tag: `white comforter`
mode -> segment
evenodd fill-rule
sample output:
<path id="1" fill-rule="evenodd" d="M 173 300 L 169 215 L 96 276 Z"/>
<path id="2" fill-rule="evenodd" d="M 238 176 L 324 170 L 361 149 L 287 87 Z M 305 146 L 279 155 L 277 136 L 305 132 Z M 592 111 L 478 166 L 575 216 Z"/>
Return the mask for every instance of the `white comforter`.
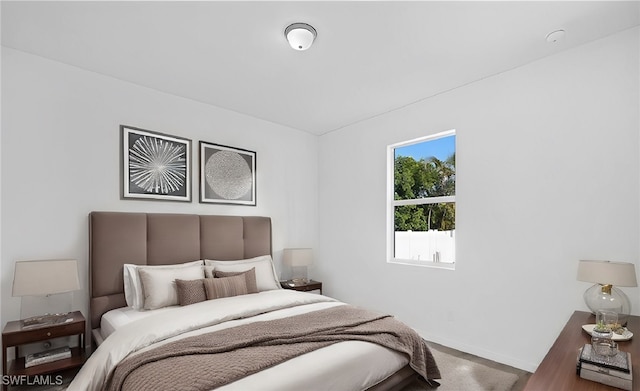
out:
<path id="1" fill-rule="evenodd" d="M 183 307 L 177 307 L 172 311 L 162 312 L 136 321 L 122 327 L 109 336 L 90 357 L 70 385 L 67 391 L 85 391 L 100 390 L 103 384 L 118 363 L 130 354 L 135 354 L 177 339 L 253 322 L 281 318 L 344 304 L 324 296 L 288 290 L 275 290 L 254 294 L 207 301 Z M 386 348 L 370 343 L 353 341 L 339 343 L 304 355 L 220 388 L 225 391 L 254 390 L 363 390 L 378 383 L 407 364 L 407 358 Z"/>

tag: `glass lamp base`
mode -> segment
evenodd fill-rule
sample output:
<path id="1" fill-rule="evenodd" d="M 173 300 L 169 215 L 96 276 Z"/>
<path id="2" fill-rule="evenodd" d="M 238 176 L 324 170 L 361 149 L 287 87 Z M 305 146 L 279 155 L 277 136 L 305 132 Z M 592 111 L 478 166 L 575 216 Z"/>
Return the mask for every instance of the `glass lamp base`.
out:
<path id="1" fill-rule="evenodd" d="M 622 326 L 626 326 L 629 315 L 631 311 L 631 306 L 629 298 L 621 290 L 610 285 L 596 284 L 586 290 L 583 296 L 587 306 L 595 315 L 600 310 L 614 311 L 618 313 L 618 321 Z"/>
<path id="2" fill-rule="evenodd" d="M 54 294 L 46 296 L 21 296 L 21 319 L 25 319 L 42 316 L 46 314 L 63 314 L 71 311 L 73 295 L 71 291 L 66 293 Z"/>
<path id="3" fill-rule="evenodd" d="M 292 277 L 291 279 L 297 283 L 301 283 L 305 284 L 308 283 L 308 273 L 307 266 L 293 266 L 291 272 Z"/>

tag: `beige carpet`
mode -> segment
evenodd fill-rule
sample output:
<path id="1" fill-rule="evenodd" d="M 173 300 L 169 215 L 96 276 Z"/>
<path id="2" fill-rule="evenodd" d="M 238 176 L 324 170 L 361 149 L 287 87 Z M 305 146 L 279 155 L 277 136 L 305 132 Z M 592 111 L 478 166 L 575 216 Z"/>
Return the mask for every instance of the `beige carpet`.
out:
<path id="1" fill-rule="evenodd" d="M 441 384 L 436 389 L 422 382 L 417 382 L 407 387 L 402 391 L 422 391 L 426 390 L 449 391 L 512 391 L 521 390 L 530 375 L 527 371 L 523 371 L 451 349 L 437 344 L 428 343 L 441 372 L 442 379 L 437 381 Z"/>

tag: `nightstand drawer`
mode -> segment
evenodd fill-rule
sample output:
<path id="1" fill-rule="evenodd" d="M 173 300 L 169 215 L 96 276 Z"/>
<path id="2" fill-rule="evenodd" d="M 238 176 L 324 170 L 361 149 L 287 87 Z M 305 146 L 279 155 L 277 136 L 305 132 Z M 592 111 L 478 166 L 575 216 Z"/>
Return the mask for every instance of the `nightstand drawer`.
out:
<path id="1" fill-rule="evenodd" d="M 3 335 L 3 342 L 8 346 L 23 344 L 46 340 L 54 338 L 84 333 L 85 326 L 84 322 L 71 322 L 68 324 L 63 324 L 56 327 L 46 327 L 29 330 L 25 330 L 18 333 L 10 333 Z"/>

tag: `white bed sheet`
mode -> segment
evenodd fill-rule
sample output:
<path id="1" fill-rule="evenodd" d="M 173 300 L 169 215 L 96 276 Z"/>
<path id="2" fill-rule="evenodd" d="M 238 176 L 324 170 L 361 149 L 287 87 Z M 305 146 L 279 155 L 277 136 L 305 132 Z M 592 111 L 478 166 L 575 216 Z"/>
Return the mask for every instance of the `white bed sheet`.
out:
<path id="1" fill-rule="evenodd" d="M 109 311 L 102 316 L 100 324 L 100 334 L 103 340 L 105 339 L 118 329 L 134 321 L 163 312 L 170 311 L 178 307 L 176 306 L 171 306 L 154 310 L 137 310 L 132 307 L 125 307 L 112 310 Z"/>
<path id="2" fill-rule="evenodd" d="M 379 345 L 357 341 L 350 341 L 335 344 L 303 355 L 258 373 L 217 389 L 225 391 L 276 390 L 280 391 L 305 389 L 314 391 L 327 390 L 364 390 L 382 381 L 408 363 L 408 359 L 403 355 Z M 274 310 L 248 317 L 241 315 L 229 320 L 227 316 L 223 316 L 224 320 L 207 327 L 188 330 L 179 336 L 153 337 L 159 339 L 154 345 L 145 347 L 148 343 L 147 337 L 139 337 L 145 341 L 130 342 L 125 334 L 138 333 L 156 318 L 160 320 L 162 325 L 178 318 L 173 313 L 185 315 L 186 307 L 172 307 L 160 313 L 153 311 L 136 311 L 143 314 L 134 314 L 126 309 L 114 312 L 109 323 L 118 331 L 113 333 L 110 339 L 94 353 L 71 384 L 68 391 L 98 389 L 96 378 L 104 378 L 117 361 L 128 354 L 129 345 L 138 345 L 131 354 L 138 354 L 152 348 L 181 338 L 253 322 L 280 318 L 345 304 L 324 296 L 288 290 L 278 290 L 240 297 L 222 299 L 217 303 L 197 304 L 192 306 L 218 306 L 231 308 L 239 313 L 238 307 L 249 307 L 246 302 L 254 296 L 256 301 L 270 304 Z M 194 311 L 192 318 L 201 312 L 201 307 L 199 311 Z M 215 307 L 216 311 L 224 309 Z M 279 305 L 283 301 L 288 304 Z"/>
<path id="3" fill-rule="evenodd" d="M 311 391 L 326 390 L 338 391 L 353 390 L 365 390 L 381 382 L 408 363 L 408 359 L 399 353 L 375 344 L 359 341 L 337 343 L 301 356 L 217 389 L 221 391 L 260 391 L 265 390 L 294 391 L 307 390 Z"/>

